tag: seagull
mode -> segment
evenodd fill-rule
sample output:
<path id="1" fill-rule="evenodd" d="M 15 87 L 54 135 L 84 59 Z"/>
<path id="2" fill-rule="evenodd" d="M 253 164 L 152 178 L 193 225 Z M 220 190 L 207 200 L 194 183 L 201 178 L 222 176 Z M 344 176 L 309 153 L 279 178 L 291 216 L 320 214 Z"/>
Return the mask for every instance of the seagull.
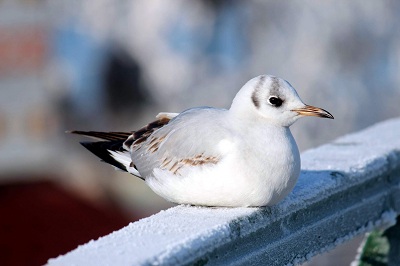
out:
<path id="1" fill-rule="evenodd" d="M 269 75 L 260 75 L 250 80 L 239 90 L 228 110 L 209 107 L 198 107 L 189 109 L 180 113 L 159 113 L 154 121 L 136 131 L 125 132 L 72 131 L 68 132 L 98 139 L 93 142 L 80 142 L 83 146 L 107 163 L 142 179 L 157 194 L 169 201 L 180 204 L 220 207 L 253 207 L 275 205 L 286 197 L 293 189 L 300 173 L 300 156 L 298 148 L 289 127 L 302 116 L 311 116 L 334 119 L 332 115 L 324 109 L 304 104 L 291 84 L 283 79 Z"/>

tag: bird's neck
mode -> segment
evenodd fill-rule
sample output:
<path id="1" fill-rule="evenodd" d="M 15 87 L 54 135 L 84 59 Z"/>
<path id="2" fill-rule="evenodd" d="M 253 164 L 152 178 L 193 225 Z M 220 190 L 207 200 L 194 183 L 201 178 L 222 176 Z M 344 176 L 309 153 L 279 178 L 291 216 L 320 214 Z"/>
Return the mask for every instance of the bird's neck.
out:
<path id="1" fill-rule="evenodd" d="M 280 128 L 283 130 L 288 130 L 290 126 L 284 126 L 280 124 L 278 120 L 271 119 L 267 117 L 262 116 L 256 112 L 249 111 L 248 108 L 238 108 L 238 106 L 234 106 L 236 107 L 234 108 L 229 109 L 229 116 L 237 123 L 239 123 L 248 127 L 257 127 L 276 128 Z"/>
<path id="2" fill-rule="evenodd" d="M 256 114 L 252 114 L 241 112 L 231 112 L 231 110 L 227 113 L 229 113 L 229 120 L 233 122 L 230 123 L 233 124 L 243 132 L 248 132 L 250 136 L 252 133 L 250 132 L 264 132 L 269 131 L 280 132 L 284 134 L 291 134 L 289 128 L 275 123 L 264 117 L 262 117 Z"/>

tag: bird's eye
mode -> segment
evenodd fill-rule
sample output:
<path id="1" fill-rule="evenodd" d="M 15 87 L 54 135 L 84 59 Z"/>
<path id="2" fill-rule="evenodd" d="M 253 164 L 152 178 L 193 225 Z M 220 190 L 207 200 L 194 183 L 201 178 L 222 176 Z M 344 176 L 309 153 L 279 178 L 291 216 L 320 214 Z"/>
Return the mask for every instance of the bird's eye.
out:
<path id="1" fill-rule="evenodd" d="M 277 97 L 273 96 L 269 98 L 269 103 L 272 105 L 276 107 L 280 107 L 282 105 L 283 101 L 283 100 Z"/>

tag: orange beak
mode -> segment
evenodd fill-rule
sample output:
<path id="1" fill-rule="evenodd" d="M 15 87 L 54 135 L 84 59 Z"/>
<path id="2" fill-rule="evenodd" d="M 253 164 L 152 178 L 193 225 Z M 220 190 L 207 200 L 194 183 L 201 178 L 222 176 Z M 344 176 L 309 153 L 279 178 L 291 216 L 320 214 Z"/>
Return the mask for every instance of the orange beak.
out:
<path id="1" fill-rule="evenodd" d="M 305 106 L 301 108 L 291 110 L 295 112 L 296 112 L 300 115 L 307 116 L 314 116 L 318 117 L 334 119 L 334 117 L 327 111 L 321 108 L 316 107 L 308 105 Z"/>

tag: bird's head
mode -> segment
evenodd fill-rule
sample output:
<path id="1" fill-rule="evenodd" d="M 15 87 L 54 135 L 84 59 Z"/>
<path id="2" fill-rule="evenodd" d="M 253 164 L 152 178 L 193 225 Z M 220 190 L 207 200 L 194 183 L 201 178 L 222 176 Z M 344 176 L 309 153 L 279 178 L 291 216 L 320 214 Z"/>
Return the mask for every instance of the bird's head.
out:
<path id="1" fill-rule="evenodd" d="M 266 75 L 261 75 L 252 79 L 245 84 L 237 94 L 233 101 L 230 111 L 240 116 L 255 116 L 267 120 L 272 123 L 282 126 L 287 127 L 291 125 L 299 118 L 303 116 L 313 116 L 333 119 L 334 117 L 327 111 L 321 108 L 316 107 L 304 104 L 298 95 L 296 91 L 289 82 L 274 76 Z"/>

